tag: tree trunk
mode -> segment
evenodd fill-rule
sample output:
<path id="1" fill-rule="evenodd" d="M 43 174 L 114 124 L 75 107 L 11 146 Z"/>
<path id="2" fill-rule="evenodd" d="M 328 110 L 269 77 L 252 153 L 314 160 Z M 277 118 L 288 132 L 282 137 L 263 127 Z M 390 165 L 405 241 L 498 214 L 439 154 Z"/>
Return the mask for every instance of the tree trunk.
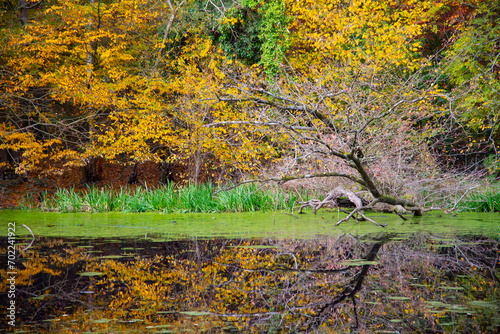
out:
<path id="1" fill-rule="evenodd" d="M 19 3 L 18 11 L 19 13 L 19 19 L 21 23 L 23 26 L 28 24 L 28 4 L 26 0 L 20 0 Z"/>
<path id="2" fill-rule="evenodd" d="M 132 171 L 127 181 L 128 184 L 135 184 L 139 183 L 138 175 L 139 177 L 138 170 L 138 162 L 136 162 L 133 166 Z"/>
<path id="3" fill-rule="evenodd" d="M 165 184 L 169 183 L 174 181 L 173 172 L 173 163 L 161 162 L 159 164 L 159 182 Z"/>
<path id="4" fill-rule="evenodd" d="M 376 199 L 380 202 L 396 206 L 396 205 L 400 205 L 408 210 L 413 212 L 414 216 L 422 216 L 422 209 L 416 204 L 410 201 L 400 198 L 385 195 L 380 192 L 375 184 L 376 183 L 374 177 L 371 176 L 367 170 L 363 165 L 360 159 L 352 154 L 347 155 L 348 160 L 352 161 L 356 170 L 362 178 L 364 185 L 370 192 L 373 196 Z"/>
<path id="5" fill-rule="evenodd" d="M 7 173 L 10 164 L 9 153 L 7 149 L 3 149 L 1 150 L 0 151 L 0 180 L 8 179 L 7 178 Z"/>
<path id="6" fill-rule="evenodd" d="M 99 182 L 102 178 L 103 168 L 103 163 L 104 159 L 100 157 L 90 157 L 86 159 L 86 164 L 83 169 L 83 183 L 87 184 Z"/>

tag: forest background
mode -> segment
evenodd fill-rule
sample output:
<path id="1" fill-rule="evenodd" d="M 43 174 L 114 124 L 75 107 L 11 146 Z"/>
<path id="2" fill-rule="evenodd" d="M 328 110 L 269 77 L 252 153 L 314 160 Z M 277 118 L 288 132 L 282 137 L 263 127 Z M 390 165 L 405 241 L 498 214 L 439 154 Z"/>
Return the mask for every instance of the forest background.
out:
<path id="1" fill-rule="evenodd" d="M 355 1 L 343 0 L 225 0 L 7 1 L 0 1 L 0 202 L 3 207 L 17 205 L 28 194 L 52 193 L 58 188 L 74 187 L 81 189 L 90 184 L 115 187 L 131 184 L 154 187 L 162 183 L 228 183 L 254 178 L 279 181 L 288 191 L 302 187 L 327 192 L 340 184 L 355 191 L 366 190 L 381 201 L 404 204 L 408 207 L 457 203 L 467 192 L 493 188 L 500 172 L 500 1 L 414 0 Z"/>

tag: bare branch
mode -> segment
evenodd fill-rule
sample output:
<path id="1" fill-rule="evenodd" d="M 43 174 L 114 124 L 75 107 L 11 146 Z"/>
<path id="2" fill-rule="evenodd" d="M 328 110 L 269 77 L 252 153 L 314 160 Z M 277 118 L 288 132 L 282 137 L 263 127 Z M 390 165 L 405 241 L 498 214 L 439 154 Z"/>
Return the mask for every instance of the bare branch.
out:
<path id="1" fill-rule="evenodd" d="M 393 105 L 390 109 L 383 113 L 375 117 L 370 118 L 367 122 L 361 126 L 359 130 L 355 131 L 358 133 L 361 133 L 372 123 L 376 120 L 379 120 L 393 113 L 396 108 L 400 105 L 404 103 L 413 103 L 421 101 L 427 98 L 428 97 L 421 97 L 414 99 L 410 100 L 406 100 L 404 99 L 399 101 Z"/>
<path id="2" fill-rule="evenodd" d="M 168 0 L 168 4 L 171 10 L 171 15 L 168 22 L 167 21 L 167 26 L 165 30 L 162 42 L 162 46 L 159 51 L 158 54 L 156 61 L 154 65 L 155 70 L 158 66 L 161 59 L 161 55 L 164 49 L 164 45 L 165 45 L 173 23 L 177 14 L 177 13 L 182 6 L 185 0 L 183 0 L 174 10 L 174 8 L 170 0 Z"/>
<path id="3" fill-rule="evenodd" d="M 227 125 L 244 125 L 265 126 L 270 126 L 268 127 L 276 126 L 280 126 L 296 130 L 315 131 L 316 129 L 310 127 L 298 126 L 285 126 L 283 123 L 279 122 L 262 122 L 242 121 L 225 121 L 221 122 L 217 122 L 203 125 L 203 127 L 217 127 Z"/>
<path id="4" fill-rule="evenodd" d="M 220 192 L 231 190 L 238 187 L 244 184 L 253 183 L 262 183 L 277 182 L 281 184 L 294 180 L 300 179 L 304 179 L 322 177 L 343 177 L 360 184 L 365 186 L 364 181 L 352 175 L 343 173 L 338 173 L 332 172 L 330 173 L 317 173 L 301 175 L 289 176 L 278 177 L 259 180 L 260 179 L 243 181 L 236 185 L 218 190 L 213 193 L 216 194 Z"/>
<path id="5" fill-rule="evenodd" d="M 271 106 L 280 110 L 289 111 L 300 111 L 305 112 L 325 124 L 330 131 L 337 131 L 336 126 L 330 120 L 326 115 L 316 109 L 311 109 L 305 106 L 297 105 L 294 104 L 288 105 L 281 104 L 254 96 L 252 93 L 249 97 L 245 98 L 235 99 L 237 98 L 218 98 L 222 101 L 229 102 L 252 102 L 256 104 L 259 104 Z M 278 100 L 286 101 L 291 103 L 295 103 L 294 101 L 283 97 L 278 98 L 270 93 L 263 90 L 255 90 L 265 94 L 269 95 Z M 240 87 L 236 87 L 240 91 L 248 94 L 250 93 Z"/>

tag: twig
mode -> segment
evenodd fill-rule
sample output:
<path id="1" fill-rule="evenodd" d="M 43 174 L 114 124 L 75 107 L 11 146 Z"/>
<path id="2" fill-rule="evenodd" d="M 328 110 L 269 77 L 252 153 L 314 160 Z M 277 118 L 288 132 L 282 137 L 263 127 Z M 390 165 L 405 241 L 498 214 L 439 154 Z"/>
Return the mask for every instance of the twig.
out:
<path id="1" fill-rule="evenodd" d="M 177 13 L 184 3 L 185 0 L 182 1 L 177 7 L 178 8 L 174 8 L 170 0 L 168 0 L 168 4 L 171 10 L 171 15 L 168 22 L 167 21 L 167 26 L 164 32 L 164 35 L 162 41 L 162 45 L 158 53 L 157 59 L 156 60 L 154 66 L 155 70 L 158 66 L 161 59 L 161 54 L 165 47 L 163 46 L 165 45 L 172 26 L 173 22 L 175 19 Z"/>
<path id="2" fill-rule="evenodd" d="M 459 203 L 463 200 L 470 190 L 472 190 L 480 186 L 479 184 L 475 186 L 466 190 L 466 191 L 454 205 L 449 211 L 454 211 Z"/>
<path id="3" fill-rule="evenodd" d="M 355 213 L 357 213 L 362 216 L 365 220 L 369 221 L 380 227 L 386 227 L 386 225 L 380 224 L 379 224 L 373 220 L 365 216 L 361 211 L 361 210 L 365 209 L 370 208 L 380 200 L 376 199 L 372 201 L 372 202 L 365 206 L 356 207 L 348 216 L 338 221 L 335 225 L 336 226 L 340 225 L 343 222 L 347 221 L 352 218 Z"/>
<path id="4" fill-rule="evenodd" d="M 409 219 L 405 217 L 399 212 L 395 209 L 394 208 L 393 212 L 398 215 L 401 219 L 405 220 L 405 221 Z"/>

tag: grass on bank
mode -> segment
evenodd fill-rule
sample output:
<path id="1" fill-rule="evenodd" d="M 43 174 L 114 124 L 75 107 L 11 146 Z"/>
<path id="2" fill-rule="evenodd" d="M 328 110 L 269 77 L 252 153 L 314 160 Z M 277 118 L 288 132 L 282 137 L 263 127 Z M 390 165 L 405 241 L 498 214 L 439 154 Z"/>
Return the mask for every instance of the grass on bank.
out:
<path id="1" fill-rule="evenodd" d="M 495 191 L 491 191 L 471 193 L 460 203 L 459 207 L 461 211 L 478 212 L 500 212 L 500 188 Z"/>
<path id="2" fill-rule="evenodd" d="M 122 187 L 118 189 L 113 189 L 109 187 L 99 188 L 92 186 L 81 192 L 77 192 L 73 189 L 58 189 L 52 197 L 46 191 L 40 194 L 37 201 L 30 192 L 18 208 L 26 210 L 35 208 L 48 211 L 75 212 L 87 211 L 94 212 L 120 211 L 129 212 L 145 212 L 152 211 L 168 213 L 177 212 L 181 213 L 270 211 L 278 210 L 293 211 L 298 209 L 297 202 L 308 200 L 312 197 L 321 199 L 323 195 L 317 194 L 311 195 L 305 190 L 298 191 L 287 194 L 278 188 L 261 187 L 256 184 L 248 184 L 214 194 L 215 188 L 214 184 L 209 184 L 177 186 L 171 183 L 155 188 L 140 187 L 134 188 Z M 500 184 L 478 191 L 469 193 L 458 205 L 458 211 L 475 212 L 500 212 Z"/>
<path id="3" fill-rule="evenodd" d="M 291 211 L 297 207 L 296 201 L 309 201 L 309 197 L 306 191 L 286 194 L 280 189 L 269 189 L 260 187 L 256 184 L 246 184 L 227 191 L 220 192 L 214 196 L 215 189 L 213 184 L 209 184 L 177 186 L 170 183 L 153 189 L 145 187 L 130 188 L 122 187 L 117 190 L 109 187 L 99 188 L 91 186 L 82 192 L 78 192 L 73 189 L 58 189 L 50 199 L 47 193 L 40 194 L 41 204 L 36 204 L 30 194 L 20 206 L 21 209 L 36 208 L 49 211 L 72 212 L 88 211 L 93 212 L 122 211 L 127 212 L 145 212 L 152 211 L 168 213 L 177 212 L 183 213 L 234 212 L 284 210 Z"/>

